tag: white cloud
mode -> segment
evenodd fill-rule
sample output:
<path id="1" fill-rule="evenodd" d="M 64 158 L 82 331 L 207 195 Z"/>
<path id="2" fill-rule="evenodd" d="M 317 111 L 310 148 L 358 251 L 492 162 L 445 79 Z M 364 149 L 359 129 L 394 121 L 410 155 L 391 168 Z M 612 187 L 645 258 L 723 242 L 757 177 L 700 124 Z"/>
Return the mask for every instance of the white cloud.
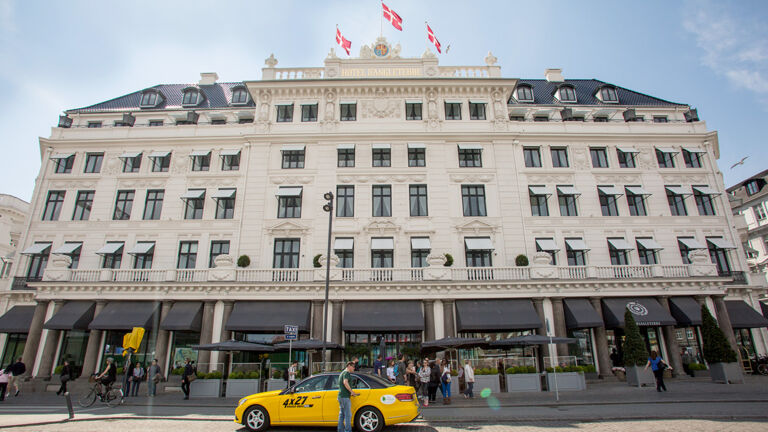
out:
<path id="1" fill-rule="evenodd" d="M 742 8 L 727 8 L 722 5 L 709 2 L 689 1 L 684 9 L 692 12 L 684 18 L 683 25 L 685 29 L 694 35 L 698 47 L 703 51 L 701 62 L 716 73 L 727 78 L 734 86 L 761 93 L 768 93 L 768 29 L 754 16 L 739 16 L 730 11 L 746 10 Z"/>

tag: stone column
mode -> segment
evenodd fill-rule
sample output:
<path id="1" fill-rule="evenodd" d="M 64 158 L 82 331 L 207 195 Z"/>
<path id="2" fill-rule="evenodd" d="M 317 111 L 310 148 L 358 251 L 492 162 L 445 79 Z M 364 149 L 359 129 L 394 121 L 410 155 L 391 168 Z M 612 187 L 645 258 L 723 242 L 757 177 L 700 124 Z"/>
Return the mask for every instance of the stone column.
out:
<path id="1" fill-rule="evenodd" d="M 533 301 L 534 307 L 539 318 L 541 322 L 541 326 L 535 329 L 536 334 L 546 336 L 545 315 L 543 305 L 543 298 L 534 298 Z M 537 362 L 539 366 L 541 372 L 545 372 L 546 366 L 544 362 L 545 353 L 548 356 L 549 351 L 546 345 L 542 345 L 536 349 L 537 357 Z"/>
<path id="2" fill-rule="evenodd" d="M 332 317 L 331 342 L 344 345 L 342 327 L 342 314 L 343 302 L 339 300 L 330 301 L 332 309 L 331 311 Z M 343 353 L 337 350 L 332 350 L 330 353 L 332 361 L 339 362 L 343 360 Z"/>
<path id="3" fill-rule="evenodd" d="M 97 363 L 99 354 L 102 335 L 102 330 L 90 330 L 88 339 L 86 349 L 81 377 L 87 380 L 91 374 L 96 372 L 99 366 Z M 97 301 L 94 311 L 94 317 L 98 316 L 107 302 L 101 301 Z"/>
<path id="4" fill-rule="evenodd" d="M 435 339 L 435 328 L 434 305 L 434 300 L 424 300 L 423 303 L 424 311 L 425 327 L 425 331 L 424 336 L 427 341 Z"/>
<path id="5" fill-rule="evenodd" d="M 311 302 L 312 314 L 312 320 L 310 336 L 313 339 L 322 340 L 323 324 L 324 301 L 320 300 L 314 300 Z"/>
<path id="6" fill-rule="evenodd" d="M 563 298 L 559 297 L 553 297 L 551 300 L 553 309 L 554 329 L 556 337 L 567 337 L 567 331 L 564 312 Z M 567 344 L 557 344 L 556 347 L 558 356 L 568 356 L 569 354 Z"/>
<path id="7" fill-rule="evenodd" d="M 43 330 L 47 332 L 47 336 L 44 344 L 39 367 L 38 366 L 36 377 L 47 378 L 51 377 L 51 372 L 53 367 L 53 363 L 55 355 L 55 351 L 58 346 L 59 339 L 61 331 L 57 330 Z M 57 313 L 63 304 L 65 302 L 58 300 L 54 301 L 53 314 Z"/>
<path id="8" fill-rule="evenodd" d="M 223 303 L 222 319 L 220 335 L 219 336 L 219 341 L 227 341 L 231 339 L 230 335 L 231 331 L 226 329 L 226 325 L 231 315 L 233 309 L 234 301 L 229 300 L 225 300 Z"/>
<path id="9" fill-rule="evenodd" d="M 203 307 L 203 311 L 200 338 L 200 344 L 211 344 L 213 327 L 213 315 L 215 302 L 211 301 L 205 301 Z M 198 366 L 198 371 L 203 372 L 209 372 L 211 369 L 209 364 L 211 355 L 210 351 L 205 351 L 201 350 L 198 354 L 198 358 L 197 362 Z"/>
<path id="10" fill-rule="evenodd" d="M 444 320 L 444 337 L 456 337 L 455 319 L 454 304 L 454 300 L 443 300 Z"/>
<path id="11" fill-rule="evenodd" d="M 594 327 L 596 349 L 599 366 L 599 376 L 602 378 L 613 377 L 612 370 L 612 365 L 607 343 L 607 334 L 605 326 Z M 603 317 L 601 299 L 594 297 L 589 299 L 594 309 L 601 318 Z"/>
<path id="12" fill-rule="evenodd" d="M 33 319 L 30 326 L 24 350 L 22 356 L 23 361 L 30 375 L 34 369 L 34 365 L 39 347 L 43 326 L 48 305 L 48 301 L 38 301 L 34 311 Z"/>
<path id="13" fill-rule="evenodd" d="M 682 363 L 681 350 L 675 334 L 675 329 L 673 325 L 662 326 L 662 330 L 667 347 L 667 352 L 669 357 L 670 365 L 672 368 L 672 377 L 678 377 L 685 376 Z M 669 297 L 667 296 L 659 296 L 658 298 L 660 303 L 665 310 L 670 314 Z"/>
<path id="14" fill-rule="evenodd" d="M 160 329 L 159 325 L 162 321 L 167 316 L 171 309 L 174 301 L 162 301 L 160 318 L 158 321 L 158 326 L 155 353 L 155 357 L 157 360 L 161 371 L 165 371 L 165 362 L 167 357 L 169 346 L 168 347 L 169 339 L 169 331 Z M 151 360 L 148 360 L 146 366 L 151 365 Z"/>
<path id="15" fill-rule="evenodd" d="M 713 297 L 713 299 L 717 315 L 718 324 L 728 340 L 734 352 L 739 353 L 738 347 L 726 306 L 724 302 L 724 295 L 718 295 Z"/>

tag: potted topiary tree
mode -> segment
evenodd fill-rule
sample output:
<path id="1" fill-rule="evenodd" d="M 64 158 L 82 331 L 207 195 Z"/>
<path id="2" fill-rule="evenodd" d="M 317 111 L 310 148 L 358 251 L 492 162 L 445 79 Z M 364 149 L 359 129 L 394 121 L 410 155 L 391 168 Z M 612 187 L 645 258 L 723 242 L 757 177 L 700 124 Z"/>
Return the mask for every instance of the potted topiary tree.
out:
<path id="1" fill-rule="evenodd" d="M 516 256 L 515 261 L 516 266 L 521 267 L 526 267 L 529 265 L 529 261 L 526 255 L 522 254 L 520 254 Z"/>
<path id="2" fill-rule="evenodd" d="M 454 260 L 453 256 L 449 253 L 445 253 L 445 256 L 446 260 L 444 264 L 445 267 L 450 267 L 453 265 L 454 261 Z"/>
<path id="3" fill-rule="evenodd" d="M 737 356 L 731 347 L 726 337 L 709 311 L 706 306 L 702 306 L 702 320 L 703 352 L 704 358 L 710 366 L 710 374 L 712 381 L 722 383 L 743 383 L 743 376 L 737 360 Z"/>
<path id="4" fill-rule="evenodd" d="M 249 256 L 247 255 L 242 255 L 238 258 L 237 262 L 237 266 L 241 268 L 245 268 L 249 266 L 251 262 Z"/>
<path id="5" fill-rule="evenodd" d="M 638 327 L 630 311 L 626 308 L 625 313 L 625 323 L 624 327 L 625 335 L 625 340 L 623 346 L 623 361 L 625 366 L 627 383 L 632 386 L 655 385 L 655 379 L 650 369 L 645 370 L 644 368 L 648 360 L 648 353 Z"/>
<path id="6" fill-rule="evenodd" d="M 322 256 L 322 254 L 318 254 L 313 257 L 313 267 L 316 268 L 321 268 L 322 266 L 320 260 Z"/>

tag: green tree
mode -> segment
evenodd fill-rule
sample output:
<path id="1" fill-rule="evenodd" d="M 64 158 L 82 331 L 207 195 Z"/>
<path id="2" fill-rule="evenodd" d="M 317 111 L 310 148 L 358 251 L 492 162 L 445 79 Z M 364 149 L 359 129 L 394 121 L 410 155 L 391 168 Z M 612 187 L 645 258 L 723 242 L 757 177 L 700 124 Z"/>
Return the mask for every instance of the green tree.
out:
<path id="1" fill-rule="evenodd" d="M 702 306 L 702 328 L 701 328 L 703 339 L 703 353 L 704 357 L 708 363 L 731 363 L 737 361 L 737 356 L 731 347 L 726 337 L 714 318 L 710 313 L 706 306 Z"/>
<path id="2" fill-rule="evenodd" d="M 624 326 L 625 338 L 623 346 L 623 357 L 624 365 L 628 367 L 635 366 L 643 366 L 647 363 L 648 353 L 638 327 L 630 311 L 626 308 L 624 318 L 625 324 Z"/>

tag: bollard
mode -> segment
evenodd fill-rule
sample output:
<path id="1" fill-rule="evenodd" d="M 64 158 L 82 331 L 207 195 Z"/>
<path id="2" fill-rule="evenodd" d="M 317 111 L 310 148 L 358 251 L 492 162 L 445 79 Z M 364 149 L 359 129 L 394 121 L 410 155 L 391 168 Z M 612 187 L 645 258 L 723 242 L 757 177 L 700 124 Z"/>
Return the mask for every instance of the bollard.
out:
<path id="1" fill-rule="evenodd" d="M 74 419 L 74 412 L 71 397 L 69 392 L 64 393 L 70 420 Z"/>

